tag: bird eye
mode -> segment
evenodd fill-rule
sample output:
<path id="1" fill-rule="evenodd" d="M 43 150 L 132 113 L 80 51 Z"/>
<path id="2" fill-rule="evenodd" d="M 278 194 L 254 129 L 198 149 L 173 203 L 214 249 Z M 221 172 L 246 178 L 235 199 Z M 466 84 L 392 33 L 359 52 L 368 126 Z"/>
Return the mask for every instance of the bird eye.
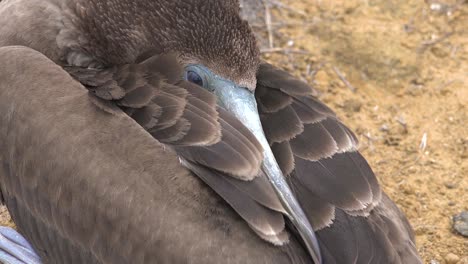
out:
<path id="1" fill-rule="evenodd" d="M 189 71 L 191 70 L 187 71 L 187 77 L 186 75 L 187 81 L 188 81 L 198 85 L 202 87 L 203 87 L 203 80 L 201 76 L 196 72 L 194 71 Z"/>

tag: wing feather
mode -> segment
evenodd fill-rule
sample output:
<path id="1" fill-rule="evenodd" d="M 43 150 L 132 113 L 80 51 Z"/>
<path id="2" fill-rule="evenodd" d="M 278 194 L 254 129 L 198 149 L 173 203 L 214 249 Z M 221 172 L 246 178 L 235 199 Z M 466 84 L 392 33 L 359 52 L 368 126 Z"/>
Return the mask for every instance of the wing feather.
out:
<path id="1" fill-rule="evenodd" d="M 378 209 L 384 206 L 381 202 L 383 196 L 375 176 L 366 161 L 356 150 L 358 142 L 356 136 L 338 120 L 333 111 L 314 97 L 315 92 L 306 84 L 268 64 L 262 64 L 258 73 L 258 87 L 256 93 L 262 124 L 275 156 L 292 189 L 318 233 L 326 263 L 367 263 L 389 259 L 396 262 L 403 258 L 418 259 L 411 247 L 407 249 L 401 245 L 411 246 L 412 238 L 408 230 L 396 232 L 404 218 L 389 200 L 385 200 L 387 211 Z M 168 55 L 162 58 L 151 56 L 139 64 L 122 66 L 109 72 L 87 72 L 80 69 L 77 79 L 90 86 L 90 90 L 102 100 L 111 101 L 123 109 L 155 138 L 173 148 L 181 158 L 183 164 L 198 176 L 230 205 L 260 237 L 277 245 L 284 245 L 288 240 L 283 213 L 284 209 L 270 184 L 260 170 L 263 157 L 262 148 L 255 138 L 243 124 L 228 112 L 218 107 L 216 97 L 200 87 L 180 80 L 180 69 Z M 92 80 L 94 75 L 108 80 Z M 105 108 L 107 104 L 100 104 L 100 108 Z"/>
<path id="2" fill-rule="evenodd" d="M 375 176 L 367 162 L 357 150 L 358 141 L 353 132 L 338 120 L 334 112 L 316 98 L 316 92 L 306 84 L 270 64 L 264 63 L 260 66 L 257 76 L 258 82 L 256 96 L 262 123 L 274 154 L 293 191 L 317 233 L 325 263 L 421 263 L 414 245 L 411 229 L 404 216 L 388 197 L 382 192 Z M 301 121 L 303 129 L 293 136 L 291 127 L 283 127 L 283 125 L 298 127 L 297 120 Z"/>
<path id="3" fill-rule="evenodd" d="M 258 85 L 255 92 L 257 97 L 259 98 L 258 103 L 259 101 L 259 106 L 262 110 L 262 111 L 267 113 L 276 112 L 284 108 L 289 105 L 293 102 L 292 98 L 279 90 L 273 90 L 268 88 L 261 85 Z"/>
<path id="4" fill-rule="evenodd" d="M 295 162 L 294 155 L 292 151 L 291 147 L 288 141 L 283 141 L 285 142 L 277 143 L 273 143 L 271 146 L 272 151 L 282 171 L 285 176 L 289 175 L 295 168 Z"/>
<path id="5" fill-rule="evenodd" d="M 297 115 L 292 107 L 288 106 L 274 113 L 269 114 L 260 116 L 264 131 L 266 136 L 270 142 L 281 142 L 292 139 L 304 131 L 304 126 Z"/>
<path id="6" fill-rule="evenodd" d="M 184 162 L 185 166 L 187 167 L 196 174 L 226 201 L 249 225 L 256 232 L 264 239 L 278 245 L 282 245 L 288 241 L 288 237 L 285 232 L 285 222 L 282 213 L 264 206 L 250 195 L 242 195 L 242 193 L 249 189 L 244 189 L 241 191 L 236 187 L 239 187 L 238 183 L 233 183 L 233 179 L 214 170 L 207 169 L 206 167 L 197 165 L 189 162 Z M 249 188 L 258 190 L 258 185 L 251 185 Z"/>
<path id="7" fill-rule="evenodd" d="M 189 257 L 201 256 L 196 262 L 228 256 L 232 260 L 250 259 L 255 262 L 296 260 L 307 263 L 304 252 L 295 238 L 285 247 L 277 248 L 261 243 L 243 229 L 248 226 L 238 222 L 230 210 L 219 206 L 219 199 L 214 198 L 181 168 L 173 152 L 164 148 L 149 136 L 137 123 L 146 129 L 155 129 L 167 105 L 155 104 L 153 98 L 144 107 L 136 108 L 119 105 L 119 99 L 106 100 L 93 94 L 94 101 L 105 113 L 94 107 L 83 92 L 83 86 L 72 81 L 59 66 L 33 50 L 13 48 L 1 52 L 14 67 L 4 67 L 0 73 L 6 81 L 1 90 L 4 103 L 0 104 L 2 113 L 0 129 L 5 140 L 0 142 L 6 158 L 1 191 L 21 230 L 34 245 L 46 262 L 71 263 L 110 263 L 166 260 L 175 263 L 183 262 Z M 258 235 L 277 245 L 283 245 L 288 239 L 282 209 L 267 180 L 260 176 L 255 177 L 251 182 L 236 180 L 230 175 L 198 163 L 200 157 L 194 157 L 193 167 L 202 168 L 196 172 L 236 209 Z M 255 139 L 240 122 L 208 103 L 219 113 L 217 117 L 222 135 L 227 131 L 242 142 L 226 140 L 252 160 L 248 166 L 260 166 L 262 151 Z M 205 118 L 207 109 L 189 98 L 195 93 L 189 91 L 186 95 L 176 92 L 172 96 L 184 102 L 182 115 L 177 115 L 173 126 L 178 126 L 185 119 L 193 126 L 198 124 L 186 118 L 186 107 L 193 107 Z M 207 257 L 203 256 L 214 241 L 221 243 L 227 248 L 233 245 L 235 251 Z M 155 84 L 155 97 L 167 96 L 170 92 Z M 160 254 L 153 254 L 162 244 L 159 238 L 168 238 L 170 249 L 160 248 Z M 201 244 L 187 243 L 180 239 L 184 234 Z M 17 77 L 18 69 L 26 70 L 27 81 Z M 119 80 L 113 80 L 119 84 L 134 73 L 127 73 Z M 39 98 L 31 103 L 25 103 L 24 96 Z M 167 144 L 165 148 L 182 149 L 187 147 Z M 185 210 L 174 210 L 173 206 L 164 207 L 160 204 L 177 205 Z M 131 83 L 156 84 L 148 79 Z M 71 148 L 65 143 L 71 141 L 79 142 Z M 241 248 L 236 247 L 236 241 L 245 241 Z M 190 254 L 172 254 L 190 249 Z M 20 103 L 12 108 L 8 100 Z M 35 56 L 25 58 L 24 51 Z M 97 227 L 89 231 L 89 224 L 93 224 Z M 135 120 L 131 120 L 123 114 L 131 115 Z M 79 245 L 94 245 L 85 249 Z M 270 253 L 280 256 L 275 260 Z M 195 97 L 207 96 L 201 92 Z M 236 158 L 225 152 L 231 160 Z M 221 118 L 227 125 L 221 126 Z M 37 76 L 37 82 L 30 81 Z M 137 216 L 129 218 L 121 215 Z M 190 217 L 188 223 L 184 216 Z M 172 129 L 168 126 L 160 129 Z"/>
<path id="8" fill-rule="evenodd" d="M 294 154 L 298 157 L 311 161 L 316 161 L 323 158 L 328 158 L 332 156 L 336 153 L 338 148 L 335 140 L 334 139 L 321 123 L 316 123 L 314 124 L 309 124 L 305 125 L 304 132 L 298 135 L 290 141 L 291 147 Z"/>
<path id="9" fill-rule="evenodd" d="M 109 101 L 120 107 L 156 139 L 174 149 L 185 165 L 231 205 L 256 233 L 264 239 L 278 245 L 288 242 L 288 235 L 285 228 L 284 209 L 270 183 L 260 170 L 263 157 L 261 145 L 247 128 L 231 114 L 218 106 L 216 96 L 198 86 L 179 79 L 182 75 L 174 57 L 144 54 L 137 64 L 98 70 L 74 68 L 68 70 L 96 96 L 95 100 L 102 109 L 111 108 Z M 290 132 L 290 137 L 301 132 L 302 124 L 297 116 L 295 122 L 298 127 Z M 290 108 L 289 113 L 295 112 Z"/>

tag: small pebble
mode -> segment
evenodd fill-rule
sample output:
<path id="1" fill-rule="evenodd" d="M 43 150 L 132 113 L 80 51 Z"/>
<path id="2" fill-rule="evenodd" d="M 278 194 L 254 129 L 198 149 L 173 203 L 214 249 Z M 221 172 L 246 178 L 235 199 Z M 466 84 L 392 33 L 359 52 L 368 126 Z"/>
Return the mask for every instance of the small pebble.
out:
<path id="1" fill-rule="evenodd" d="M 450 253 L 446 255 L 445 258 L 444 258 L 447 264 L 457 264 L 459 262 L 460 258 L 460 257 L 452 253 Z"/>
<path id="2" fill-rule="evenodd" d="M 457 188 L 457 184 L 455 183 L 450 182 L 446 182 L 445 185 L 445 187 L 449 189 L 453 189 Z"/>
<path id="3" fill-rule="evenodd" d="M 384 132 L 388 132 L 390 129 L 388 125 L 387 124 L 383 124 L 380 129 L 380 130 Z"/>
<path id="4" fill-rule="evenodd" d="M 459 214 L 460 215 L 455 215 L 453 218 L 453 227 L 457 232 L 463 236 L 468 237 L 468 211 L 466 211 Z"/>
<path id="5" fill-rule="evenodd" d="M 438 47 L 434 47 L 430 49 L 431 51 L 436 57 L 443 58 L 449 55 L 444 49 Z"/>
<path id="6" fill-rule="evenodd" d="M 362 107 L 362 103 L 358 100 L 353 99 L 349 99 L 344 102 L 344 108 L 346 111 L 353 112 L 358 112 L 360 111 Z"/>

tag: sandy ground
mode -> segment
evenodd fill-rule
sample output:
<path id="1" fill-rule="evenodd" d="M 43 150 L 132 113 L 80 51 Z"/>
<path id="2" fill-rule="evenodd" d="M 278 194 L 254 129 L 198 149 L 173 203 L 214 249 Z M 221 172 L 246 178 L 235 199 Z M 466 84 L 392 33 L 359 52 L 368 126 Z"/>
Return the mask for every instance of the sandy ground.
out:
<path id="1" fill-rule="evenodd" d="M 311 82 L 320 93 L 320 98 L 331 106 L 339 115 L 359 135 L 362 151 L 374 169 L 384 189 L 406 213 L 416 232 L 417 245 L 425 263 L 468 263 L 468 239 L 456 234 L 452 229 L 452 216 L 468 209 L 468 2 L 443 0 L 446 2 L 414 0 L 337 0 L 330 1 L 309 0 L 272 0 L 270 34 L 267 34 L 264 16 L 254 16 L 253 26 L 260 35 L 265 59 L 293 72 L 297 76 Z M 14 226 L 5 209 L 0 207 L 0 224 Z M 262 5 L 257 9 L 249 7 L 249 11 L 265 13 Z"/>
<path id="2" fill-rule="evenodd" d="M 426 263 L 468 263 L 468 239 L 456 234 L 452 229 L 452 216 L 468 209 L 468 1 L 447 1 L 443 2 L 414 0 L 335 0 L 331 1 L 309 0 L 284 0 L 280 2 L 272 0 L 270 35 L 265 24 L 265 16 L 252 17 L 256 30 L 260 36 L 265 59 L 293 72 L 313 85 L 321 93 L 320 98 L 331 106 L 345 122 L 358 134 L 361 144 L 360 148 L 373 168 L 384 189 L 407 215 L 415 230 L 418 250 Z"/>

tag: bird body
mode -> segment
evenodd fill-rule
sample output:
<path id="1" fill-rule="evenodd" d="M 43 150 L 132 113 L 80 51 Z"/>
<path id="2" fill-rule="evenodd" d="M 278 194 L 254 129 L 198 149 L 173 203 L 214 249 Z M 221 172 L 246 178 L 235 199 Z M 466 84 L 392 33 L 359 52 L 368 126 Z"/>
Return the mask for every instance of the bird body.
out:
<path id="1" fill-rule="evenodd" d="M 1 161 L 0 182 L 2 196 L 19 228 L 45 263 L 276 263 L 307 263 L 316 262 L 333 263 L 419 263 L 411 228 L 403 214 L 381 190 L 371 169 L 357 150 L 357 139 L 332 111 L 317 99 L 312 88 L 285 72 L 260 60 L 254 37 L 247 23 L 240 18 L 237 1 L 201 1 L 53 0 L 41 1 L 5 0 L 0 5 L 0 57 L 4 63 L 0 68 Z"/>
<path id="2" fill-rule="evenodd" d="M 42 55 L 28 48 L 2 48 L 1 57 L 7 67 L 2 68 L 1 75 L 2 160 L 9 163 L 7 168 L 3 167 L 1 172 L 2 193 L 18 227 L 34 245 L 46 263 L 212 263 L 225 260 L 232 263 L 271 263 L 275 261 L 286 263 L 290 260 L 285 250 L 264 242 L 248 229 L 242 219 L 196 177 L 182 167 L 173 151 L 156 141 L 130 118 L 123 114 L 117 116 L 101 111 L 89 100 L 88 92 L 61 69 Z M 292 239 L 290 247 L 296 247 L 295 252 L 306 259 L 305 253 L 297 242 Z M 34 82 L 20 75 L 39 77 Z M 12 111 L 12 101 L 17 103 Z M 72 140 L 74 145 L 64 144 Z"/>

